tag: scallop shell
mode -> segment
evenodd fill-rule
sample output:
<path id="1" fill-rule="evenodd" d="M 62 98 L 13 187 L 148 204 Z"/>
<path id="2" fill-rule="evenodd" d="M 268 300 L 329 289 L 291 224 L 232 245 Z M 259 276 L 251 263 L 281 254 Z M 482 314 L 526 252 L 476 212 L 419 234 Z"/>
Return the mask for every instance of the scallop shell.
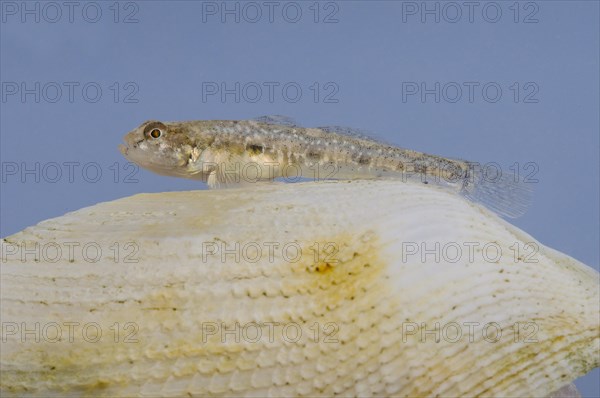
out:
<path id="1" fill-rule="evenodd" d="M 351 181 L 259 186 L 245 189 L 142 194 L 92 206 L 39 224 L 2 240 L 2 327 L 1 388 L 3 395 L 122 396 L 480 396 L 501 397 L 546 396 L 599 365 L 599 275 L 595 270 L 548 247 L 485 209 L 436 187 L 389 181 Z"/>

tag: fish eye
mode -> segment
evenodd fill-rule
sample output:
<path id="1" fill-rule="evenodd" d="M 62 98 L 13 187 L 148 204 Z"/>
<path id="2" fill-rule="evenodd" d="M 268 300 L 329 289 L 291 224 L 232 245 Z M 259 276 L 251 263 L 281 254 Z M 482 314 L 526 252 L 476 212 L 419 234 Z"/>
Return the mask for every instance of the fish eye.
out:
<path id="1" fill-rule="evenodd" d="M 146 123 L 143 132 L 144 136 L 148 139 L 157 139 L 164 135 L 168 128 L 162 123 L 158 121 L 151 121 Z"/>

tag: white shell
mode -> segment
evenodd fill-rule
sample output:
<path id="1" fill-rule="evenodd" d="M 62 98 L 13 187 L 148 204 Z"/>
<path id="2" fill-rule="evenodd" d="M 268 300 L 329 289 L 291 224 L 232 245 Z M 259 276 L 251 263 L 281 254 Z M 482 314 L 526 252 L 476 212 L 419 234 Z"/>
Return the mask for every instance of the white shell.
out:
<path id="1" fill-rule="evenodd" d="M 207 396 L 476 396 L 545 396 L 599 365 L 599 273 L 572 258 L 544 246 L 530 236 L 485 209 L 438 188 L 391 181 L 353 181 L 259 186 L 247 189 L 143 194 L 89 207 L 42 223 L 4 239 L 2 246 L 2 321 L 1 392 L 6 395 Z M 230 249 L 223 259 L 213 250 Z"/>

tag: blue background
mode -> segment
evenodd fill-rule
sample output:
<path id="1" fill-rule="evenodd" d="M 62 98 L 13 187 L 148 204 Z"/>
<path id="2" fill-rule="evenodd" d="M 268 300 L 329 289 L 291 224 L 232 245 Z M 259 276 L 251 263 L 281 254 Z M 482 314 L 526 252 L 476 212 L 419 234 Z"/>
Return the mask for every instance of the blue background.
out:
<path id="1" fill-rule="evenodd" d="M 232 14 L 221 20 L 222 2 L 173 1 L 115 2 L 96 2 L 83 13 L 84 3 L 78 4 L 70 22 L 67 7 L 59 17 L 53 8 L 27 1 L 29 9 L 39 8 L 39 23 L 35 14 L 21 16 L 22 3 L 2 2 L 0 79 L 2 84 L 0 157 L 5 167 L 1 186 L 0 236 L 7 236 L 38 222 L 86 206 L 142 192 L 206 189 L 202 183 L 154 175 L 143 170 L 135 171 L 133 184 L 125 181 L 130 170 L 117 149 L 123 135 L 146 120 L 241 119 L 267 114 L 288 114 L 306 126 L 341 125 L 364 128 L 397 145 L 436 154 L 482 162 L 497 162 L 505 168 L 518 161 L 522 173 L 528 161 L 537 165 L 534 203 L 526 215 L 512 222 L 540 241 L 597 269 L 599 265 L 599 106 L 599 3 L 595 1 L 555 1 L 478 3 L 470 22 L 467 8 L 458 1 L 463 16 L 456 18 L 455 9 L 438 2 L 426 2 L 429 9 L 439 8 L 439 22 L 430 13 L 421 21 L 422 2 L 356 1 L 320 4 L 316 23 L 314 2 L 296 2 L 283 11 L 286 2 L 278 3 L 270 23 L 267 7 L 261 6 L 262 14 L 255 23 L 255 8 L 240 6 L 239 23 Z M 456 93 L 450 90 L 436 102 L 430 94 L 423 103 L 417 95 L 403 99 L 403 82 L 425 82 L 430 89 L 437 82 L 480 82 L 472 104 L 464 87 L 462 99 L 454 103 L 447 100 Z M 251 85 L 237 103 L 233 95 L 202 97 L 205 82 L 236 84 L 279 82 L 272 103 L 265 85 L 257 103 Z M 598 369 L 576 382 L 584 396 L 600 396 Z M 496 103 L 482 98 L 481 85 L 495 81 L 504 91 Z M 80 162 L 70 183 L 64 167 L 58 180 L 49 162 Z M 31 169 L 40 161 L 39 182 L 32 175 L 11 175 L 6 168 L 23 163 Z M 33 95 L 11 95 L 9 91 L 23 82 L 30 88 L 40 81 L 39 103 Z M 296 103 L 285 97 L 280 87 L 290 82 L 302 88 L 302 96 Z M 88 83 L 98 84 L 103 93 L 97 102 L 83 96 L 81 88 Z M 62 86 L 62 97 L 53 103 L 53 81 Z M 71 103 L 64 81 L 78 83 Z M 516 102 L 510 85 L 520 82 L 520 98 Z M 537 86 L 536 104 L 523 100 Z M 297 7 L 303 12 L 298 22 L 292 23 Z M 319 82 L 319 100 L 314 99 L 314 82 Z M 88 182 L 94 179 L 97 166 L 103 173 L 97 182 Z M 492 22 L 497 8 L 503 12 L 497 23 Z M 82 166 L 93 165 L 83 176 Z M 417 6 L 416 16 L 407 12 Z M 115 176 L 114 162 L 121 172 Z"/>

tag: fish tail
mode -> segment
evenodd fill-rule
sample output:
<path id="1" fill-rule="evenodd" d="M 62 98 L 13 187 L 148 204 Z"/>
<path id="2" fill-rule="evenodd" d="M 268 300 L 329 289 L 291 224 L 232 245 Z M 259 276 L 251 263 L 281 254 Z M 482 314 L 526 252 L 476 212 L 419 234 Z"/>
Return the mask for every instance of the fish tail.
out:
<path id="1" fill-rule="evenodd" d="M 487 168 L 475 163 L 470 163 L 470 166 L 464 178 L 461 193 L 470 200 L 480 203 L 502 216 L 510 218 L 516 218 L 522 216 L 526 211 L 532 200 L 533 189 L 530 184 L 519 178 L 519 176 L 504 172 L 499 167 Z"/>

